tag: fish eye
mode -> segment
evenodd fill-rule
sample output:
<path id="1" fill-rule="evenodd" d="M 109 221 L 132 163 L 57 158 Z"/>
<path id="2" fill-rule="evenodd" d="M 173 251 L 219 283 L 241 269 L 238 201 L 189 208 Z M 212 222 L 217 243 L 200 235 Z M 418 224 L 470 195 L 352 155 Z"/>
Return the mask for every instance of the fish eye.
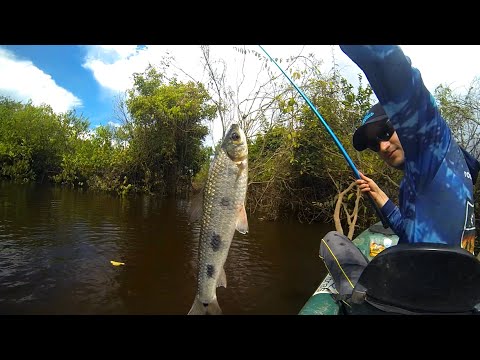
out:
<path id="1" fill-rule="evenodd" d="M 231 136 L 231 139 L 235 141 L 240 139 L 240 137 L 238 133 L 234 132 L 233 132 Z"/>

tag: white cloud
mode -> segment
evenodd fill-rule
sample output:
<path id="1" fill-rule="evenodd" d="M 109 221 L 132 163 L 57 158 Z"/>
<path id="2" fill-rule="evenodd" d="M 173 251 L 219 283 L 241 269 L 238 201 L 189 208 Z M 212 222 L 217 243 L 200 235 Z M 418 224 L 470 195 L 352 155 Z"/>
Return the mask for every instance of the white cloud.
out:
<path id="1" fill-rule="evenodd" d="M 13 53 L 0 47 L 0 94 L 10 97 L 18 101 L 26 102 L 31 99 L 34 105 L 40 105 L 44 103 L 50 105 L 55 112 L 60 113 L 82 105 L 81 100 L 67 90 L 57 85 L 50 75 L 47 74 L 35 66 L 31 61 L 18 59 Z"/>
<path id="2" fill-rule="evenodd" d="M 133 72 L 144 72 L 149 63 L 158 67 L 163 56 L 169 55 L 175 57 L 175 69 L 169 68 L 171 76 L 174 72 L 180 81 L 191 80 L 178 69 L 186 72 L 197 81 L 206 82 L 207 76 L 203 69 L 200 45 L 151 45 L 140 47 L 133 45 L 113 46 L 104 46 L 88 46 L 88 54 L 83 66 L 91 70 L 95 78 L 102 87 L 113 93 L 125 91 L 133 86 Z M 413 65 L 419 68 L 428 89 L 433 92 L 436 86 L 442 83 L 447 83 L 457 89 L 465 88 L 480 72 L 477 62 L 480 57 L 480 46 L 454 46 L 430 45 L 426 46 L 408 45 L 402 45 L 402 49 L 412 60 Z M 340 49 L 338 45 L 262 45 L 272 58 L 286 58 L 293 55 L 314 53 L 317 59 L 324 59 L 322 71 L 328 71 L 332 69 L 334 59 L 342 76 L 355 86 L 358 86 L 358 74 L 362 75 L 366 85 L 366 78 L 354 62 L 349 59 Z M 210 50 L 211 56 L 215 59 L 224 59 L 227 65 L 228 84 L 235 90 L 242 79 L 242 74 L 246 75 L 246 80 L 242 83 L 238 99 L 244 99 L 254 90 L 255 80 L 258 74 L 264 79 L 268 74 L 260 68 L 261 64 L 254 56 L 248 56 L 246 65 L 242 63 L 243 55 L 234 50 L 234 45 L 211 45 Z M 213 128 L 213 142 L 217 141 L 221 135 L 221 126 L 217 123 Z M 264 54 L 260 47 L 256 45 L 250 45 L 245 48 Z M 284 70 L 285 63 L 280 63 Z"/>
<path id="3" fill-rule="evenodd" d="M 105 46 L 88 46 L 86 59 L 83 66 L 92 71 L 94 77 L 103 88 L 113 93 L 122 92 L 133 87 L 133 72 L 143 72 L 149 64 L 156 66 L 160 65 L 162 58 L 166 56 L 173 56 L 175 60 L 167 73 L 168 77 L 174 75 L 181 81 L 187 81 L 192 79 L 206 83 L 208 78 L 202 64 L 200 45 L 150 45 L 142 47 L 107 45 Z M 222 59 L 227 65 L 227 84 L 236 90 L 238 86 L 240 91 L 238 99 L 244 99 L 254 90 L 256 77 L 259 73 L 261 79 L 266 80 L 268 73 L 261 70 L 261 63 L 254 56 L 248 56 L 246 64 L 242 63 L 244 56 L 234 49 L 234 45 L 211 45 L 210 50 L 211 57 L 215 60 Z M 267 45 L 263 46 L 273 58 L 285 58 L 292 55 L 315 53 L 317 57 L 325 58 L 325 70 L 330 70 L 332 66 L 331 60 L 333 50 L 342 70 L 349 74 L 349 79 L 355 83 L 357 79 L 356 74 L 352 70 L 358 72 L 355 67 L 348 64 L 349 59 L 337 48 L 326 45 L 314 46 Z M 213 127 L 212 142 L 217 141 L 221 135 L 221 126 L 217 123 Z M 262 50 L 256 44 L 245 47 L 263 54 Z M 246 79 L 241 83 L 244 74 Z"/>
<path id="4" fill-rule="evenodd" d="M 401 45 L 402 50 L 412 61 L 412 65 L 420 70 L 423 80 L 429 91 L 433 93 L 434 89 L 441 84 L 447 84 L 453 89 L 459 92 L 464 92 L 476 76 L 480 76 L 480 68 L 479 64 L 480 56 L 480 45 Z"/>
<path id="5" fill-rule="evenodd" d="M 92 71 L 94 77 L 101 86 L 115 93 L 124 91 L 133 87 L 133 73 L 145 71 L 149 64 L 156 66 L 160 64 L 162 57 L 175 52 L 180 60 L 185 59 L 189 59 L 195 61 L 187 64 L 187 69 L 191 69 L 197 65 L 200 51 L 198 46 L 160 46 L 156 45 L 152 46 L 139 47 L 135 45 L 104 45 L 100 46 L 87 46 L 88 52 L 83 66 Z M 196 53 L 195 59 L 191 57 L 191 52 Z"/>
<path id="6" fill-rule="evenodd" d="M 118 128 L 122 126 L 123 125 L 117 122 L 111 121 L 109 121 L 108 124 L 109 125 L 112 127 L 114 127 Z"/>
<path id="7" fill-rule="evenodd" d="M 433 94 L 436 87 L 441 84 L 447 84 L 454 90 L 460 92 L 465 91 L 474 79 L 476 77 L 480 76 L 480 68 L 479 64 L 480 54 L 480 45 L 401 45 L 402 50 L 412 61 L 412 65 L 420 70 L 424 82 L 429 91 Z M 343 53 L 337 44 L 333 48 L 333 52 L 341 74 L 355 86 L 358 85 L 357 75 L 360 73 L 364 80 L 364 85 L 366 80 L 364 74 L 356 64 Z M 306 51 L 315 53 L 317 58 L 321 58 L 326 60 L 325 69 L 331 68 L 332 49 L 329 46 L 321 45 L 319 46 L 305 46 Z M 277 53 L 274 49 L 279 49 L 278 53 L 282 53 L 286 56 L 291 53 L 300 46 L 274 46 L 272 47 L 264 46 L 271 56 L 275 57 Z M 268 48 L 273 48 L 271 54 Z"/>
<path id="8" fill-rule="evenodd" d="M 143 72 L 149 63 L 157 67 L 164 56 L 174 56 L 176 61 L 169 75 L 175 74 L 180 81 L 189 80 L 191 75 L 196 81 L 206 82 L 207 76 L 203 69 L 200 45 L 103 45 L 101 46 L 86 46 L 87 54 L 83 66 L 91 71 L 98 83 L 110 96 L 115 93 L 122 92 L 133 86 L 133 72 Z M 406 55 L 410 57 L 414 66 L 420 69 L 427 88 L 432 92 L 440 84 L 447 84 L 459 91 L 465 90 L 475 77 L 480 75 L 480 68 L 477 63 L 480 58 L 480 45 L 401 45 Z M 8 96 L 20 101 L 32 100 L 35 105 L 47 103 L 57 112 L 64 112 L 75 107 L 83 106 L 81 100 L 67 90 L 57 85 L 53 78 L 38 68 L 30 61 L 17 58 L 13 53 L 0 47 L 0 94 Z M 293 55 L 314 53 L 318 59 L 324 59 L 324 71 L 331 70 L 333 54 L 341 72 L 354 86 L 358 84 L 357 76 L 361 71 L 340 49 L 337 45 L 262 45 L 273 58 L 286 58 Z M 262 70 L 256 58 L 249 56 L 245 65 L 241 63 L 243 56 L 234 50 L 234 45 L 211 45 L 210 49 L 212 58 L 225 60 L 227 64 L 228 83 L 235 90 L 239 84 L 244 73 L 247 78 L 241 85 L 239 99 L 246 98 L 254 89 L 256 75 L 267 76 L 267 72 Z M 214 137 L 217 141 L 222 128 L 217 125 L 213 127 Z M 245 48 L 264 54 L 258 45 L 249 45 Z M 189 76 L 185 75 L 179 69 L 187 72 Z"/>
<path id="9" fill-rule="evenodd" d="M 176 58 L 176 67 L 184 70 L 199 81 L 206 79 L 201 63 L 200 45 L 151 45 L 140 47 L 133 45 L 105 45 L 101 46 L 88 46 L 89 52 L 84 66 L 92 71 L 100 85 L 114 91 L 124 91 L 133 85 L 132 73 L 144 71 L 149 63 L 158 65 L 162 57 L 168 53 Z M 420 69 L 425 83 L 432 92 L 435 87 L 442 83 L 450 84 L 459 89 L 468 85 L 474 77 L 480 75 L 480 68 L 477 64 L 480 57 L 480 45 L 400 45 L 404 51 L 412 60 L 413 65 Z M 342 75 L 352 82 L 357 82 L 357 74 L 362 72 L 341 50 L 338 45 L 262 45 L 267 52 L 274 58 L 286 58 L 293 55 L 314 53 L 318 59 L 325 59 L 324 70 L 329 70 L 332 66 L 332 55 L 334 55 Z M 226 60 L 230 72 L 236 71 L 236 77 L 232 76 L 233 80 L 238 80 L 238 74 L 241 70 L 240 54 L 234 50 L 234 45 L 214 45 L 210 47 L 212 56 Z M 250 45 L 245 48 L 263 53 L 258 45 Z M 245 73 L 254 73 L 256 69 L 247 66 Z M 177 69 L 177 75 L 183 76 Z"/>

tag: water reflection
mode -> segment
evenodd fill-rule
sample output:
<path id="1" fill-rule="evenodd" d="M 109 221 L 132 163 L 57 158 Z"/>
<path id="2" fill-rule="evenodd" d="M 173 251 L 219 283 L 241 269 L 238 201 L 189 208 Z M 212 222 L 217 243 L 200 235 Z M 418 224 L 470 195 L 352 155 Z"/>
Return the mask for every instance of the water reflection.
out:
<path id="1" fill-rule="evenodd" d="M 110 195 L 47 186 L 0 183 L 0 314 L 187 314 L 193 301 L 196 283 L 195 278 L 199 227 L 188 223 L 186 201 L 141 196 L 121 199 Z M 296 314 L 315 289 L 326 271 L 318 257 L 319 239 L 332 227 L 328 225 L 305 225 L 294 223 L 278 223 L 260 222 L 250 215 L 249 222 L 250 231 L 248 235 L 235 234 L 225 268 L 229 288 L 218 290 L 219 302 L 225 314 Z M 111 260 L 125 262 L 125 266 L 112 266 Z"/>

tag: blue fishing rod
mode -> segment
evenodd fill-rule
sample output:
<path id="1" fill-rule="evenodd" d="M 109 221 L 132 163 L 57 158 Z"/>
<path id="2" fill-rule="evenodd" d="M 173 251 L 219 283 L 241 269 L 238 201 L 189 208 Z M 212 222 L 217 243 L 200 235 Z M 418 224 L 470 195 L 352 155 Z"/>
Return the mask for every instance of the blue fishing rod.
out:
<path id="1" fill-rule="evenodd" d="M 303 92 L 284 71 L 272 57 L 268 53 L 260 44 L 259 46 L 268 57 L 279 69 L 292 85 L 299 93 L 307 103 L 317 117 L 330 135 L 353 171 L 356 178 L 361 180 L 361 177 L 358 171 L 353 162 L 339 140 L 326 122 L 309 99 Z M 388 223 L 384 217 L 380 210 L 369 193 L 368 199 L 369 198 L 371 204 L 376 212 L 382 223 L 385 228 L 389 227 Z"/>

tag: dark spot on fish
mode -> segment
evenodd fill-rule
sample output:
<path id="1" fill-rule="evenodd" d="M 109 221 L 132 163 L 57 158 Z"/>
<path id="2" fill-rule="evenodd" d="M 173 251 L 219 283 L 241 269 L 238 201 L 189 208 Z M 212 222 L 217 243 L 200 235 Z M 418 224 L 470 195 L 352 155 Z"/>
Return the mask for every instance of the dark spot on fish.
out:
<path id="1" fill-rule="evenodd" d="M 213 233 L 213 235 L 211 237 L 211 241 L 210 243 L 214 252 L 218 251 L 220 247 L 221 241 L 221 236 L 215 233 Z"/>
<path id="2" fill-rule="evenodd" d="M 207 303 L 202 303 L 204 307 L 208 307 L 210 305 Z"/>
<path id="3" fill-rule="evenodd" d="M 215 267 L 212 265 L 207 265 L 207 276 L 211 278 L 212 278 L 215 272 Z"/>
<path id="4" fill-rule="evenodd" d="M 227 207 L 230 205 L 230 199 L 226 197 L 223 197 L 221 200 L 221 205 Z"/>

